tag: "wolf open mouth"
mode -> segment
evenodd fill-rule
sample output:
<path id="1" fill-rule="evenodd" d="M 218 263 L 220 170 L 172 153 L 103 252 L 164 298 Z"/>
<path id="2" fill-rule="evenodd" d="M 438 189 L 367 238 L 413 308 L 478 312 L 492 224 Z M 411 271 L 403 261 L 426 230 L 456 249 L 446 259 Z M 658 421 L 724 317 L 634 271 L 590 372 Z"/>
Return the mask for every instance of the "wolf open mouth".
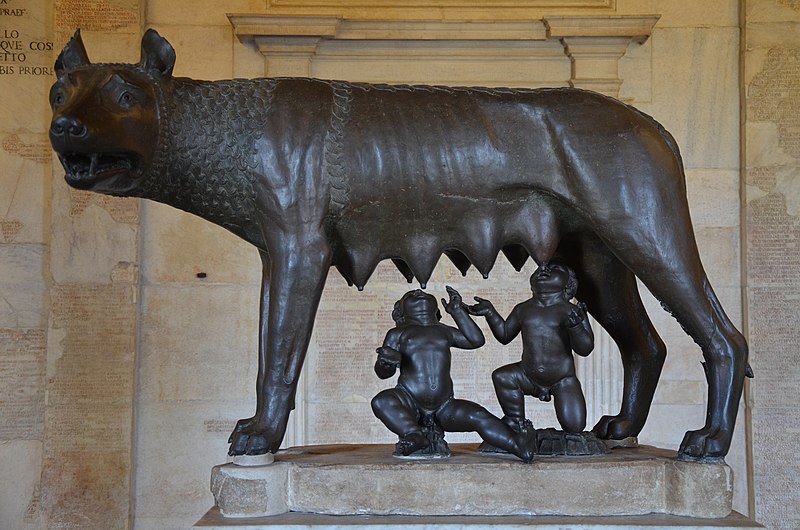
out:
<path id="1" fill-rule="evenodd" d="M 58 155 L 66 172 L 66 178 L 71 186 L 82 189 L 87 189 L 97 182 L 115 176 L 133 173 L 137 167 L 135 156 L 123 153 L 81 154 L 70 153 Z"/>

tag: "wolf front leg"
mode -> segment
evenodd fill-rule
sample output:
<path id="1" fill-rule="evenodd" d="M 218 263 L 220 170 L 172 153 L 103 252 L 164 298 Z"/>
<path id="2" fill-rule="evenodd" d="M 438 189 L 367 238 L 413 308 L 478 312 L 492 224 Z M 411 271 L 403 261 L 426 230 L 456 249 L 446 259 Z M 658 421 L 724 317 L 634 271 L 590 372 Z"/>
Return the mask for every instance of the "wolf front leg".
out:
<path id="1" fill-rule="evenodd" d="M 229 455 L 256 455 L 277 451 L 284 437 L 290 411 L 294 408 L 297 383 L 310 340 L 315 316 L 330 264 L 330 249 L 321 236 L 303 238 L 293 235 L 278 238 L 268 256 L 262 252 L 263 274 L 259 336 L 259 367 L 256 392 L 257 398 L 256 414 L 251 418 L 240 420 L 230 438 Z"/>

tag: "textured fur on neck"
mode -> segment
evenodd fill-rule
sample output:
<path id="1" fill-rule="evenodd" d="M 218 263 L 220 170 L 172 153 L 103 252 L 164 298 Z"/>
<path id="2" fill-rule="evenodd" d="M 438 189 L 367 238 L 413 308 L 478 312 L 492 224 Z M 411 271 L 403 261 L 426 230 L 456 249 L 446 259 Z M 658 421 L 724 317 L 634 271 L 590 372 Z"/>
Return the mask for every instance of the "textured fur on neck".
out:
<path id="1" fill-rule="evenodd" d="M 159 138 L 155 156 L 141 186 L 140 196 L 161 202 L 199 216 L 243 236 L 255 217 L 255 176 L 260 168 L 255 145 L 263 135 L 275 83 L 274 79 L 236 80 L 211 82 L 174 78 L 170 82 L 158 84 Z"/>

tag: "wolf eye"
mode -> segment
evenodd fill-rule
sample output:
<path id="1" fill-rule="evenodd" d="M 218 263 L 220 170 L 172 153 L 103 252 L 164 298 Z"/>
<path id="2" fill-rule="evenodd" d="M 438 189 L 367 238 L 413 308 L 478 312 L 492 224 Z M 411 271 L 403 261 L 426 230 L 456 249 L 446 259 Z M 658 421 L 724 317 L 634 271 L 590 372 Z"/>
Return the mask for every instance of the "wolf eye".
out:
<path id="1" fill-rule="evenodd" d="M 119 104 L 125 107 L 130 107 L 134 102 L 134 98 L 132 94 L 127 91 L 123 91 L 120 95 L 118 99 Z"/>

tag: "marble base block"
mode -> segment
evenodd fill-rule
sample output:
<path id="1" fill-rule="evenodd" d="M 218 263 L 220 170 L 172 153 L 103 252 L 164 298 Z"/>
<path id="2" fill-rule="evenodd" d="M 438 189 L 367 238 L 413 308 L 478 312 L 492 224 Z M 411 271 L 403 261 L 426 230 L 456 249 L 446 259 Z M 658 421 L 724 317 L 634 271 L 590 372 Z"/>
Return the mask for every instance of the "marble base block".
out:
<path id="1" fill-rule="evenodd" d="M 526 465 L 514 457 L 480 454 L 475 444 L 452 444 L 453 456 L 447 459 L 407 460 L 392 457 L 393 446 L 387 445 L 338 445 L 298 447 L 277 453 L 273 464 L 244 468 L 231 463 L 213 467 L 211 483 L 216 504 L 224 517 L 256 517 L 291 512 L 303 512 L 333 515 L 479 515 L 483 516 L 536 515 L 596 516 L 662 514 L 707 518 L 723 518 L 731 513 L 733 476 L 728 465 L 676 461 L 674 452 L 647 447 L 614 450 L 608 455 L 585 457 L 541 457 Z"/>
<path id="2" fill-rule="evenodd" d="M 415 516 L 389 515 L 384 516 L 368 515 L 337 516 L 291 512 L 267 517 L 245 518 L 223 518 L 215 506 L 193 528 L 208 530 L 399 530 L 622 530 L 764 530 L 763 526 L 734 511 L 728 517 L 711 519 L 658 514 L 625 516 Z"/>

